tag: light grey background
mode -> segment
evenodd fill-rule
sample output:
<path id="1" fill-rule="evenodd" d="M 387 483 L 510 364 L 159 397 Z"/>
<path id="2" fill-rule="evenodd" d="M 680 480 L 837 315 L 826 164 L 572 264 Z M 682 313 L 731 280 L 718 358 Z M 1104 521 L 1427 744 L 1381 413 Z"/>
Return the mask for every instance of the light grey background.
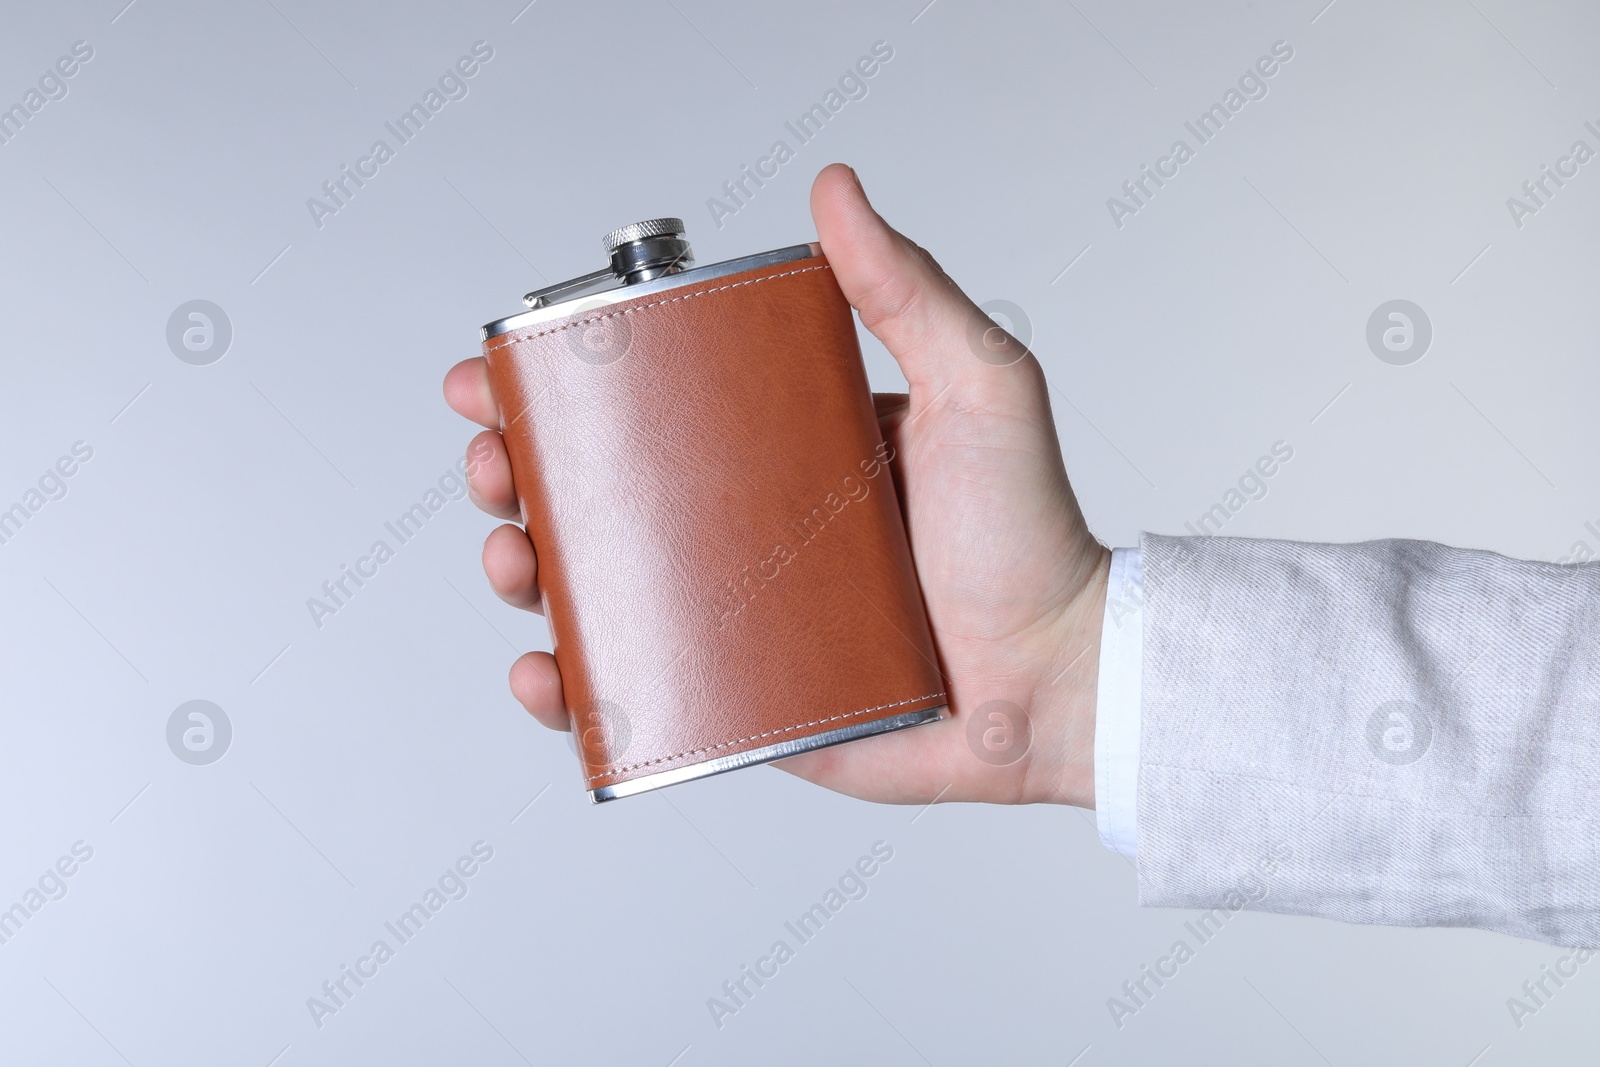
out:
<path id="1" fill-rule="evenodd" d="M 830 160 L 852 161 L 886 217 L 928 247 L 977 300 L 1011 300 L 1029 315 L 1074 482 L 1098 536 L 1125 545 L 1142 529 L 1180 533 L 1280 439 L 1295 455 L 1223 532 L 1322 540 L 1411 535 L 1549 560 L 1600 546 L 1594 443 L 1597 161 L 1517 228 L 1505 202 L 1600 120 L 1599 15 L 1591 5 L 1484 0 L 979 4 L 962 0 L 750 5 L 711 0 L 317 5 L 300 0 L 7 3 L 0 40 L 0 105 L 15 102 L 80 39 L 95 55 L 0 151 L 5 382 L 0 423 L 0 509 L 17 502 L 79 440 L 94 456 L 0 550 L 4 710 L 0 908 L 20 899 L 80 839 L 94 854 L 0 951 L 1 1059 L 92 1064 L 574 1063 L 1483 1064 L 1574 1061 L 1600 1034 L 1600 964 L 1588 965 L 1518 1029 L 1505 1003 L 1559 951 L 1473 931 L 1363 929 L 1271 915 L 1239 915 L 1119 1030 L 1106 1001 L 1181 936 L 1188 913 L 1138 910 L 1132 869 L 1098 844 L 1091 814 L 1067 809 L 877 808 L 759 769 L 594 809 L 583 797 L 570 748 L 520 712 L 504 683 L 514 653 L 547 644 L 542 623 L 495 600 L 477 565 L 492 520 L 453 500 L 319 630 L 305 604 L 447 473 L 472 431 L 442 405 L 439 378 L 525 290 L 600 266 L 599 234 L 640 216 L 684 215 L 701 263 L 810 239 L 809 178 Z M 319 230 L 305 204 L 479 39 L 495 50 L 469 87 Z M 705 204 L 880 39 L 895 57 L 752 201 L 717 229 Z M 705 1004 L 880 839 L 895 858 L 720 1030 Z M 1280 39 L 1295 57 L 1120 230 L 1105 204 Z M 306 1004 L 479 839 L 494 859 L 320 1029 Z M 1367 316 L 1389 299 L 1414 300 L 1433 321 L 1432 348 L 1409 367 L 1382 363 L 1365 345 Z M 216 302 L 232 320 L 232 348 L 209 367 L 180 362 L 166 345 L 168 315 L 193 298 Z M 224 708 L 234 735 L 222 760 L 193 766 L 167 748 L 168 716 L 196 698 Z M 874 384 L 897 387 L 894 364 L 868 339 Z"/>

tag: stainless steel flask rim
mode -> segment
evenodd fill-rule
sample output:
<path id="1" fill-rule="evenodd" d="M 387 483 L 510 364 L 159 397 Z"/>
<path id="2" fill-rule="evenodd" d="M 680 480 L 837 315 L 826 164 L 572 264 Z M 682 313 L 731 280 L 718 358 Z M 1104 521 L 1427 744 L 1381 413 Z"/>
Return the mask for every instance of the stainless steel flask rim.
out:
<path id="1" fill-rule="evenodd" d="M 734 274 L 821 255 L 820 247 L 815 243 L 795 245 L 695 268 L 690 245 L 684 238 L 685 225 L 677 218 L 660 218 L 633 223 L 609 232 L 602 241 L 611 261 L 606 268 L 528 293 L 522 300 L 529 310 L 490 322 L 481 328 L 482 340 L 571 315 L 582 304 L 588 309 L 598 308 L 643 296 L 709 281 Z"/>

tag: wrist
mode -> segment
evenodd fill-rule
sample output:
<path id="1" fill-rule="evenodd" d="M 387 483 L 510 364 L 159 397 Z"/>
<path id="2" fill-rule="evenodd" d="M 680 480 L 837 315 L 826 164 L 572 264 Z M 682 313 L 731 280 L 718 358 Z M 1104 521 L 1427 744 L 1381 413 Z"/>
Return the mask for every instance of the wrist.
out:
<path id="1" fill-rule="evenodd" d="M 1061 803 L 1094 808 L 1094 745 L 1100 650 L 1111 557 L 1109 550 L 1095 543 L 1085 562 L 1089 572 L 1075 595 L 1065 604 L 1047 633 L 1030 705 L 1030 720 L 1033 736 L 1022 803 Z"/>

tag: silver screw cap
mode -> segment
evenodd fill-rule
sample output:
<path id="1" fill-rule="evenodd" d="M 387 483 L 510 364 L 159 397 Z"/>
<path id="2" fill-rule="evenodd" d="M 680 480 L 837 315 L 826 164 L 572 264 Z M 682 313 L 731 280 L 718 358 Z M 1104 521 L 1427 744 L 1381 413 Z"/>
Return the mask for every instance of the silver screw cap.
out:
<path id="1" fill-rule="evenodd" d="M 608 254 L 629 243 L 653 237 L 681 237 L 687 231 L 682 219 L 667 217 L 633 223 L 611 231 L 603 239 L 603 245 Z"/>

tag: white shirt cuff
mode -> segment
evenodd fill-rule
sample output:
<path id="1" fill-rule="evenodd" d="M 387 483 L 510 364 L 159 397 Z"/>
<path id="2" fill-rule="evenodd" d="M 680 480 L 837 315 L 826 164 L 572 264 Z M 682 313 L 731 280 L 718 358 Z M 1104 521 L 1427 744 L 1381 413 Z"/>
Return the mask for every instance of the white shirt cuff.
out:
<path id="1" fill-rule="evenodd" d="M 1137 807 L 1143 644 L 1143 592 L 1141 548 L 1113 549 L 1102 630 L 1097 691 L 1094 752 L 1095 802 L 1099 832 L 1103 845 L 1132 859 L 1137 853 Z"/>

